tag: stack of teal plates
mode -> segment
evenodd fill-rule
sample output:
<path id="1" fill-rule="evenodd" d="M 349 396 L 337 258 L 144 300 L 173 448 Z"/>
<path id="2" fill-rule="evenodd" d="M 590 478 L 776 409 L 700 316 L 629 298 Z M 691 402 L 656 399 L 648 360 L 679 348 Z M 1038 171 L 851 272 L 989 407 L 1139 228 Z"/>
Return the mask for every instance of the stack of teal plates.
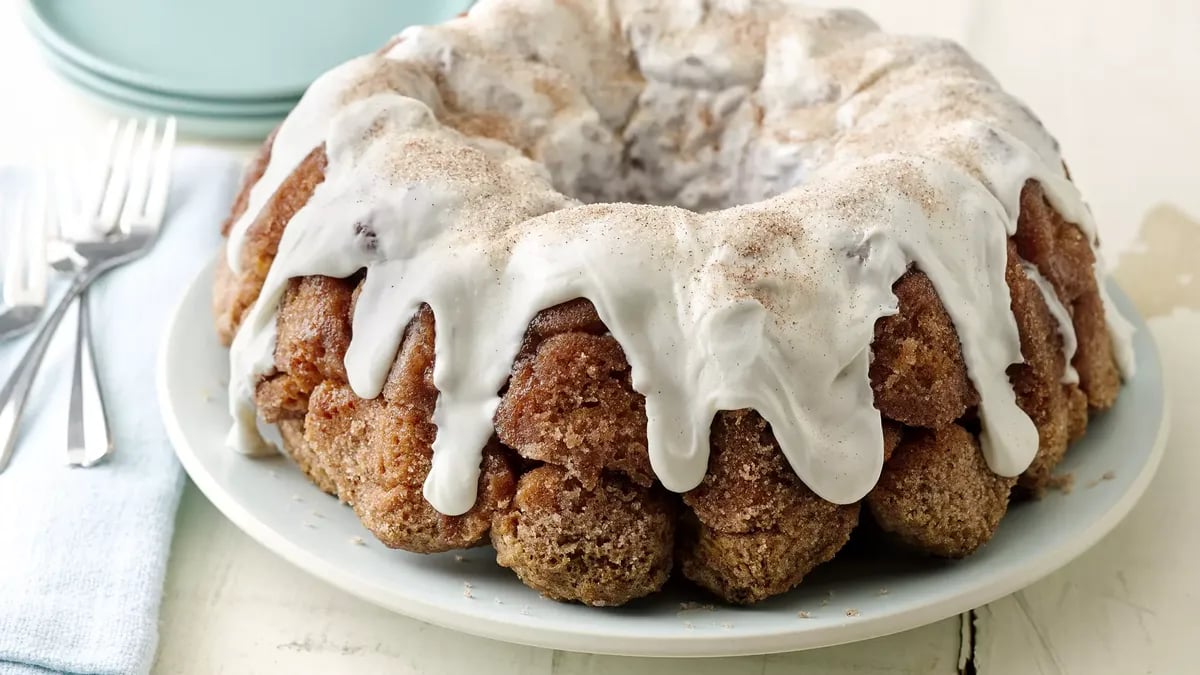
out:
<path id="1" fill-rule="evenodd" d="M 375 50 L 406 26 L 441 22 L 467 9 L 474 0 L 103 0 L 26 0 L 26 21 L 52 67 L 79 89 L 121 110 L 143 115 L 176 116 L 183 131 L 196 135 L 234 139 L 252 139 L 264 137 L 293 107 L 309 84 L 324 71 L 355 56 Z"/>

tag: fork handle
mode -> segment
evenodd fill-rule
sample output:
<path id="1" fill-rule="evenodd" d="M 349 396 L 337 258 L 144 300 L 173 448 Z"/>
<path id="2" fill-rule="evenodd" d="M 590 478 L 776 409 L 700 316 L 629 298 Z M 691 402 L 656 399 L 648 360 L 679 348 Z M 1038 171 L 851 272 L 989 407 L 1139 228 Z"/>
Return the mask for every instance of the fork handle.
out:
<path id="1" fill-rule="evenodd" d="M 48 317 L 14 371 L 0 391 L 0 472 L 4 471 L 10 461 L 19 431 L 19 425 L 37 371 L 43 360 L 52 337 L 72 302 L 97 277 L 93 272 L 85 271 L 76 275 L 65 293 Z"/>
<path id="2" fill-rule="evenodd" d="M 91 324 L 88 292 L 84 290 L 78 296 L 78 317 L 68 426 L 67 457 L 70 465 L 88 467 L 99 462 L 112 453 L 113 445 L 103 393 L 95 366 L 95 353 L 91 337 Z"/>

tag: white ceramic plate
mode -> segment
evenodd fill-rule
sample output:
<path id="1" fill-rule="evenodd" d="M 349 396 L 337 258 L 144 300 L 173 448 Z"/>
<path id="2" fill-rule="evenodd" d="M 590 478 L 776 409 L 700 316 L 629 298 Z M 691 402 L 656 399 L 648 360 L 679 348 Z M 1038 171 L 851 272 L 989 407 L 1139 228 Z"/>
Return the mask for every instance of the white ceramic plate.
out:
<path id="1" fill-rule="evenodd" d="M 1070 495 L 1053 492 L 1040 501 L 1013 505 L 991 543 L 969 558 L 955 562 L 925 559 L 890 550 L 845 553 L 813 574 L 795 591 L 749 608 L 693 605 L 712 601 L 700 591 L 680 583 L 665 592 L 622 608 L 598 609 L 547 601 L 520 583 L 511 572 L 495 565 L 491 548 L 428 556 L 389 550 L 372 538 L 347 507 L 316 489 L 287 459 L 250 459 L 225 450 L 227 355 L 213 333 L 210 309 L 211 270 L 204 271 L 189 289 L 165 335 L 159 373 L 159 392 L 165 423 L 178 455 L 194 482 L 227 517 L 259 542 L 310 573 L 364 599 L 421 620 L 489 638 L 565 650 L 633 655 L 696 656 L 755 654 L 821 647 L 894 633 L 952 616 L 1020 589 L 1067 563 L 1099 540 L 1130 510 L 1152 477 L 1164 447 L 1166 412 L 1159 360 L 1149 332 L 1125 296 L 1114 287 L 1117 304 L 1139 327 L 1135 340 L 1138 372 L 1111 411 L 1093 420 L 1086 438 L 1074 446 L 1059 470 L 1073 473 L 1076 487 Z"/>

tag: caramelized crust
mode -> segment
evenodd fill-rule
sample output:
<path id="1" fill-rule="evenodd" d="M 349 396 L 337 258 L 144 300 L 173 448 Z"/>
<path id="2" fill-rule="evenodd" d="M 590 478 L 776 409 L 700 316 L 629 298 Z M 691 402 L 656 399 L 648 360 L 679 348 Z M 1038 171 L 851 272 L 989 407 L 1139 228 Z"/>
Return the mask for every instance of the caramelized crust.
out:
<path id="1" fill-rule="evenodd" d="M 380 396 L 370 400 L 359 399 L 345 384 L 332 380 L 323 381 L 311 394 L 305 425 L 305 437 L 333 481 L 339 497 L 353 507 L 365 526 L 388 546 L 419 552 L 437 552 L 476 545 L 487 535 L 494 512 L 509 505 L 515 486 L 515 475 L 504 450 L 495 442 L 485 449 L 475 507 L 461 517 L 439 514 L 423 499 L 422 488 L 429 471 L 436 428 L 431 421 L 437 393 L 432 384 L 434 324 L 431 310 L 422 308 L 408 327 L 399 353 Z"/>
<path id="2" fill-rule="evenodd" d="M 277 373 L 259 384 L 256 391 L 256 405 L 267 422 L 290 418 L 303 418 L 308 411 L 308 397 L 319 384 L 327 380 L 346 382 L 344 360 L 351 336 L 351 310 L 354 288 L 348 281 L 323 277 L 308 277 L 291 281 L 281 302 L 277 327 L 277 341 L 274 361 Z"/>
<path id="3" fill-rule="evenodd" d="M 683 495 L 684 503 L 693 510 L 701 522 L 722 532 L 739 533 L 768 530 L 779 530 L 797 537 L 807 530 L 806 522 L 818 514 L 813 509 L 825 508 L 827 512 L 820 514 L 820 520 L 848 520 L 838 516 L 837 512 L 857 513 L 857 505 L 839 506 L 820 499 L 809 490 L 790 467 L 768 425 L 761 416 L 750 410 L 719 412 L 712 425 L 710 454 L 707 473 L 701 484 Z M 806 542 L 799 542 L 802 547 L 808 547 Z"/>
<path id="4" fill-rule="evenodd" d="M 1021 211 L 1018 222 L 1018 230 L 1013 239 L 1021 257 L 1033 263 L 1053 286 L 1059 299 L 1071 314 L 1079 346 L 1072 362 L 1080 376 L 1080 385 L 1092 408 L 1106 409 L 1114 403 L 1120 387 L 1120 378 L 1113 355 L 1113 350 L 1094 273 L 1095 258 L 1087 238 L 1079 228 L 1063 219 L 1047 200 L 1044 191 L 1038 183 L 1030 180 L 1021 192 Z"/>
<path id="5" fill-rule="evenodd" d="M 1068 387 L 1060 382 L 1066 365 L 1057 324 L 1047 308 L 1041 292 L 1021 267 L 1014 244 L 1010 243 L 1006 279 L 1010 290 L 1012 310 L 1019 330 L 1022 354 L 1026 363 L 1011 366 L 1008 371 L 1018 405 L 1031 419 L 1038 431 L 1039 441 L 1038 451 L 1032 463 L 1022 475 L 1020 481 L 1023 486 L 1037 491 L 1048 484 L 1053 469 L 1066 453 L 1069 437 Z"/>
<path id="6" fill-rule="evenodd" d="M 618 605 L 659 590 L 671 571 L 676 512 L 671 499 L 659 488 L 645 488 L 613 474 L 600 475 L 591 489 L 560 467 L 545 465 L 521 476 L 511 507 L 495 513 L 491 534 L 499 565 L 513 569 L 524 583 L 552 599 L 577 601 L 596 606 Z"/>
<path id="7" fill-rule="evenodd" d="M 693 517 L 684 519 L 677 548 L 684 575 L 730 602 L 751 603 L 792 589 L 816 566 L 832 558 L 845 544 L 858 521 L 859 504 L 838 505 L 825 501 L 810 491 L 786 462 L 768 425 L 756 412 L 744 410 L 718 413 L 713 425 L 708 472 L 700 485 L 683 496 L 684 503 L 692 509 Z"/>
<path id="8" fill-rule="evenodd" d="M 530 356 L 545 339 L 559 334 L 573 332 L 602 335 L 608 332 L 606 327 L 597 315 L 593 304 L 589 301 L 581 298 L 564 303 L 548 309 L 537 314 L 529 325 L 521 351 L 521 357 Z"/>
<path id="9" fill-rule="evenodd" d="M 644 398 L 632 390 L 628 363 L 616 339 L 573 330 L 581 325 L 576 319 L 588 319 L 581 311 L 577 317 L 567 315 L 571 310 L 553 309 L 541 313 L 526 341 L 538 345 L 514 364 L 509 386 L 496 415 L 496 429 L 500 440 L 526 458 L 560 465 L 591 490 L 596 486 L 602 470 L 618 471 L 640 485 L 649 486 L 655 481 L 647 453 Z"/>
<path id="10" fill-rule="evenodd" d="M 1007 509 L 1009 493 L 1016 479 L 997 476 L 988 469 L 975 437 L 957 424 L 934 431 L 915 429 L 908 432 L 885 467 L 878 483 L 866 499 L 872 515 L 882 529 L 895 535 L 906 544 L 933 555 L 956 558 L 968 555 L 990 539 Z"/>
<path id="11" fill-rule="evenodd" d="M 894 284 L 893 290 L 899 301 L 899 313 L 876 321 L 870 373 L 876 406 L 885 417 L 911 426 L 937 428 L 952 423 L 978 402 L 978 396 L 968 379 L 957 334 L 931 282 L 925 274 L 917 270 L 909 270 Z"/>
<path id="12" fill-rule="evenodd" d="M 284 450 L 315 485 L 328 494 L 336 497 L 338 492 L 333 479 L 326 467 L 322 453 L 314 451 L 305 438 L 304 429 L 304 419 L 281 419 L 277 423 L 281 436 Z"/>
<path id="13" fill-rule="evenodd" d="M 846 542 L 837 536 L 838 529 L 852 530 L 857 524 L 857 504 L 851 520 L 841 519 L 827 523 L 817 520 L 810 521 L 808 528 L 813 536 L 809 543 L 816 544 L 815 548 L 797 545 L 792 535 L 776 531 L 737 533 L 720 532 L 701 523 L 690 513 L 680 519 L 679 532 L 680 568 L 685 577 L 727 602 L 738 604 L 751 604 L 795 588 L 809 572 L 818 565 L 831 559 Z M 826 535 L 823 530 L 827 525 L 834 531 Z M 829 504 L 814 496 L 814 503 Z M 846 517 L 850 514 L 837 514 Z"/>
<path id="14" fill-rule="evenodd" d="M 282 303 L 279 315 L 274 367 L 300 381 L 309 392 L 320 382 L 330 379 L 346 382 L 344 361 L 351 337 L 351 309 L 355 286 L 346 280 L 316 276 L 291 280 Z"/>

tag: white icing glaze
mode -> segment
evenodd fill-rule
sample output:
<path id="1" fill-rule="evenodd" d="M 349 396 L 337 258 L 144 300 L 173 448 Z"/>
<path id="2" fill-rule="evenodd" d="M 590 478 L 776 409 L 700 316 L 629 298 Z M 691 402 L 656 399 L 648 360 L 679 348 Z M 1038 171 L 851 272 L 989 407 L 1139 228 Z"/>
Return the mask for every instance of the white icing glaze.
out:
<path id="1" fill-rule="evenodd" d="M 1072 364 L 1073 358 L 1077 348 L 1077 340 L 1072 320 L 1069 312 L 1059 299 L 1049 281 L 1043 277 L 1036 267 L 1030 263 L 1022 261 L 1022 267 L 1027 276 L 1032 280 L 1039 290 L 1048 309 L 1057 326 L 1057 331 L 1062 341 L 1062 350 L 1066 366 L 1060 381 L 1065 384 L 1077 384 L 1079 380 L 1078 373 Z"/>
<path id="2" fill-rule="evenodd" d="M 1029 178 L 1041 181 L 1053 206 L 1095 240 L 1091 215 L 1063 171 L 1056 145 L 1040 123 L 959 48 L 943 41 L 883 35 L 860 13 L 807 10 L 789 2 L 616 0 L 612 3 L 484 0 L 468 16 L 437 27 L 409 29 L 387 55 L 353 61 L 316 82 L 278 133 L 268 167 L 230 237 L 229 258 L 235 265 L 246 234 L 266 202 L 301 159 L 325 142 L 326 178 L 286 228 L 260 297 L 245 318 L 231 350 L 232 447 L 261 451 L 252 398 L 257 381 L 272 371 L 277 306 L 289 279 L 308 275 L 347 276 L 366 268 L 345 363 L 351 387 L 362 398 L 378 396 L 409 320 L 423 302 L 436 317 L 437 437 L 424 495 L 439 512 L 460 515 L 474 504 L 481 449 L 493 433 L 493 416 L 526 327 L 538 311 L 573 298 L 587 297 L 628 357 L 635 389 L 645 396 L 652 468 L 666 487 L 683 492 L 699 483 L 707 467 L 709 425 L 718 410 L 754 408 L 767 420 L 794 470 L 818 495 L 838 503 L 856 502 L 874 485 L 882 465 L 882 430 L 867 374 L 875 320 L 898 311 L 891 285 L 914 263 L 931 279 L 959 335 L 969 376 L 980 395 L 981 443 L 990 468 L 1010 477 L 1026 469 L 1037 451 L 1038 432 L 1016 402 L 1005 370 L 1023 359 L 1004 275 L 1008 238 L 1016 229 L 1021 189 Z M 1066 311 L 1033 270 L 1062 333 L 1069 363 L 1075 340 Z M 1118 354 L 1125 352 L 1122 318 L 1108 310 Z"/>

